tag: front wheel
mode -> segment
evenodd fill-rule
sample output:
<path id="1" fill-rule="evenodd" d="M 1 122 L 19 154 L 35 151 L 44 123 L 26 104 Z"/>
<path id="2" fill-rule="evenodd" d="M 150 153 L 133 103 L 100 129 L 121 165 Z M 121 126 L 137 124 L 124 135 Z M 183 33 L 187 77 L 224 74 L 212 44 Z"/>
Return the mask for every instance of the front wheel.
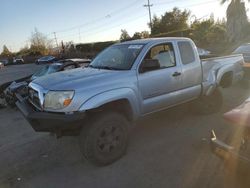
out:
<path id="1" fill-rule="evenodd" d="M 8 93 L 5 97 L 5 100 L 8 105 L 13 108 L 14 106 L 15 108 L 15 105 L 16 101 L 17 101 L 15 97 L 9 94 Z"/>
<path id="2" fill-rule="evenodd" d="M 207 115 L 219 112 L 221 110 L 223 103 L 223 98 L 220 90 L 217 88 L 213 93 L 208 96 L 204 96 L 200 97 L 197 101 L 195 101 L 194 107 L 196 112 L 203 115 Z"/>
<path id="3" fill-rule="evenodd" d="M 122 157 L 125 153 L 127 148 L 128 142 L 128 121 L 125 117 L 118 113 L 114 112 L 107 112 L 99 114 L 91 116 L 89 125 L 82 128 L 80 136 L 80 148 L 85 158 L 91 162 L 96 165 L 101 166 L 107 165 L 113 162 Z"/>

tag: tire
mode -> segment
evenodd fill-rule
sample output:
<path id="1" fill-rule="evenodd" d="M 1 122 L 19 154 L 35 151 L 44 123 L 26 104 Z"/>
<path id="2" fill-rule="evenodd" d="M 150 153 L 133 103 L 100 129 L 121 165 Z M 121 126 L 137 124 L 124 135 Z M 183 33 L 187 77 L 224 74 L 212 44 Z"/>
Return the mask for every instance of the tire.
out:
<path id="1" fill-rule="evenodd" d="M 203 115 L 207 115 L 219 112 L 221 110 L 223 103 L 223 98 L 220 90 L 217 88 L 211 95 L 207 96 L 203 96 L 201 97 L 196 101 L 194 105 L 195 111 L 199 114 Z"/>
<path id="2" fill-rule="evenodd" d="M 85 158 L 89 161 L 95 165 L 100 166 L 104 166 L 112 163 L 122 157 L 126 152 L 127 147 L 128 143 L 128 121 L 125 117 L 120 114 L 116 112 L 104 112 L 104 113 L 93 115 L 90 119 L 88 125 L 83 127 L 81 131 L 79 141 L 80 149 Z"/>
<path id="3" fill-rule="evenodd" d="M 14 96 L 6 95 L 5 98 L 6 103 L 12 108 L 14 108 L 15 107 L 16 99 Z"/>

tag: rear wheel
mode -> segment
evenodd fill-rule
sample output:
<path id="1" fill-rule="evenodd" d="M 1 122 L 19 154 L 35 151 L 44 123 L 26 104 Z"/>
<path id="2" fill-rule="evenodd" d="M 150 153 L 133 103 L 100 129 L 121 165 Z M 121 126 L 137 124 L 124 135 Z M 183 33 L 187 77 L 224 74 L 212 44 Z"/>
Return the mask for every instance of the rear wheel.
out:
<path id="1" fill-rule="evenodd" d="M 216 113 L 220 111 L 223 104 L 223 98 L 220 90 L 217 88 L 211 95 L 207 96 L 203 96 L 195 102 L 194 107 L 195 107 L 195 111 L 200 114 L 205 115 Z"/>
<path id="2" fill-rule="evenodd" d="M 127 119 L 120 114 L 116 112 L 107 112 L 100 114 L 94 115 L 91 119 L 89 125 L 82 128 L 80 136 L 80 148 L 83 154 L 87 160 L 96 165 L 101 166 L 107 165 L 113 162 L 122 157 L 125 153 L 127 148 L 128 138 L 128 123 Z"/>

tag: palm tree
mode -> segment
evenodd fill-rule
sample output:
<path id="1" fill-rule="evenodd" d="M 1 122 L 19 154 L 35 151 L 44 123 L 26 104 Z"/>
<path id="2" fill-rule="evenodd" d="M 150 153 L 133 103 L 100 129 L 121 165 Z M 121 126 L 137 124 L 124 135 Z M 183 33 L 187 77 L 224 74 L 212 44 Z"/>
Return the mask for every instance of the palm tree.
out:
<path id="1" fill-rule="evenodd" d="M 221 0 L 221 4 L 223 4 L 229 1 L 230 1 L 230 3 L 227 9 L 227 31 L 229 38 L 230 41 L 235 41 L 243 37 L 244 35 L 244 30 L 249 23 L 248 20 L 246 12 L 245 2 L 241 0 Z M 250 2 L 250 0 L 247 1 Z"/>

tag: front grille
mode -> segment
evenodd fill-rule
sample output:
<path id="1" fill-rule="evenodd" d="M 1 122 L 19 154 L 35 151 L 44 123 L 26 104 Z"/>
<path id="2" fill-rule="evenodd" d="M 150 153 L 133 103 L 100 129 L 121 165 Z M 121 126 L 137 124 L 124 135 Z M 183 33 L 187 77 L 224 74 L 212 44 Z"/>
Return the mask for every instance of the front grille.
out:
<path id="1" fill-rule="evenodd" d="M 35 107 L 40 110 L 42 109 L 41 106 L 40 102 L 39 97 L 38 91 L 35 90 L 31 88 L 29 88 L 28 93 L 29 91 L 29 96 L 28 98 L 30 103 Z"/>

